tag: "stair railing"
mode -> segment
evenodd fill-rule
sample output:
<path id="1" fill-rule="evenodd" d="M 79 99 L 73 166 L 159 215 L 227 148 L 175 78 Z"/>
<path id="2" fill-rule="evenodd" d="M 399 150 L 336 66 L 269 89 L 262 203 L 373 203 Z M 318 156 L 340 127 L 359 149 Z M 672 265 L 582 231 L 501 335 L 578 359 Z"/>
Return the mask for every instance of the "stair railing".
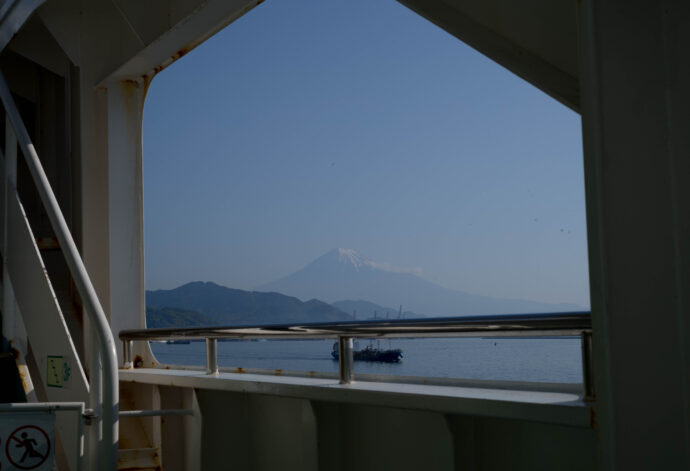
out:
<path id="1" fill-rule="evenodd" d="M 56 236 L 82 302 L 97 335 L 97 344 L 101 362 L 91 360 L 90 371 L 90 389 L 102 390 L 102 402 L 90 405 L 96 410 L 102 411 L 98 418 L 102 425 L 102 458 L 98 460 L 101 469 L 116 470 L 118 451 L 118 413 L 119 403 L 118 366 L 115 342 L 107 319 L 64 217 L 41 164 L 37 153 L 22 120 L 4 76 L 0 72 L 0 96 L 6 112 L 7 119 L 11 124 L 27 165 Z"/>

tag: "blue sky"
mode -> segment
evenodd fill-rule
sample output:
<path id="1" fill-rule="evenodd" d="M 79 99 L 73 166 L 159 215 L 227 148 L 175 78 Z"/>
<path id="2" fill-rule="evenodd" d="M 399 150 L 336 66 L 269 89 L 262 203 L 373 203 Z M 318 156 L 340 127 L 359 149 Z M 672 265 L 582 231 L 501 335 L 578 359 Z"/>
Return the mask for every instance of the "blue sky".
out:
<path id="1" fill-rule="evenodd" d="M 148 289 L 171 288 L 191 280 L 215 281 L 228 286 L 249 289 L 295 271 L 334 247 L 352 248 L 371 259 L 398 267 L 419 269 L 422 276 L 447 287 L 485 295 L 589 305 L 580 116 L 397 3 L 389 0 L 349 1 L 282 0 L 265 2 L 158 75 L 148 91 L 144 120 L 144 181 L 146 276 Z"/>

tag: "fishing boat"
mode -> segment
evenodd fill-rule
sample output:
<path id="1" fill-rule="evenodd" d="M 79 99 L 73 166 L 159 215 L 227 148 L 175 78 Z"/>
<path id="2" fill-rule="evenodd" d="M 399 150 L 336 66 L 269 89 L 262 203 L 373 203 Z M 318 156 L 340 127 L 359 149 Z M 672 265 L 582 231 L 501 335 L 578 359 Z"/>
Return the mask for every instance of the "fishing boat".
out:
<path id="1" fill-rule="evenodd" d="M 373 347 L 372 345 L 368 345 L 363 349 L 353 350 L 353 357 L 354 361 L 382 362 L 385 363 L 399 363 L 402 359 L 403 355 L 401 349 L 381 349 L 377 347 Z M 334 342 L 332 352 L 331 350 L 331 355 L 334 360 L 339 360 L 339 354 L 338 343 Z"/>

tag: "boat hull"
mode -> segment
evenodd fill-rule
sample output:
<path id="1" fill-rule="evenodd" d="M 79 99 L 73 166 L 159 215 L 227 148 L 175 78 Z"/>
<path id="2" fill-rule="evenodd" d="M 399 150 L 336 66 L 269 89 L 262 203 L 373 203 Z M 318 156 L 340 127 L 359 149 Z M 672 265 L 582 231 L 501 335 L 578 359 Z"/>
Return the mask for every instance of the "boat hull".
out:
<path id="1" fill-rule="evenodd" d="M 356 361 L 378 362 L 391 363 L 399 363 L 402 359 L 402 351 L 399 349 L 381 350 L 370 348 L 365 348 L 367 349 L 353 351 L 353 360 Z M 339 354 L 338 350 L 333 350 L 331 353 L 334 360 L 339 360 Z"/>

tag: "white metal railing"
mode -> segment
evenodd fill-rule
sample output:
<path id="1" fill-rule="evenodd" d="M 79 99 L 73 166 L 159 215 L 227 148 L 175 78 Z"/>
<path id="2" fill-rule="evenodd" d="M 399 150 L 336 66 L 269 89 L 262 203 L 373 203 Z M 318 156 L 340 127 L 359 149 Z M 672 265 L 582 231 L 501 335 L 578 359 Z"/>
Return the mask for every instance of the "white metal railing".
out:
<path id="1" fill-rule="evenodd" d="M 119 403 L 118 366 L 114 339 L 107 319 L 66 222 L 39 159 L 38 155 L 22 120 L 4 76 L 0 73 L 0 96 L 6 112 L 7 120 L 11 125 L 44 207 L 46 211 L 87 314 L 94 327 L 96 334 L 100 362 L 92 361 L 90 367 L 90 389 L 96 393 L 90 395 L 96 403 L 90 406 L 95 410 L 102 411 L 97 419 L 102 427 L 102 456 L 98 460 L 100 468 L 115 471 L 117 467 L 118 433 L 118 411 Z"/>
<path id="2" fill-rule="evenodd" d="M 567 312 L 563 313 L 529 314 L 411 319 L 374 322 L 368 321 L 268 325 L 191 327 L 175 328 L 135 329 L 121 331 L 118 336 L 123 342 L 125 368 L 132 368 L 132 342 L 137 341 L 187 339 L 206 339 L 206 369 L 208 374 L 218 374 L 217 339 L 316 339 L 333 338 L 338 340 L 339 350 L 339 379 L 344 385 L 354 380 L 353 338 L 401 338 L 444 337 L 494 337 L 509 336 L 513 337 L 580 336 L 582 348 L 583 394 L 585 400 L 592 401 L 595 396 L 592 367 L 591 346 L 591 312 Z"/>

